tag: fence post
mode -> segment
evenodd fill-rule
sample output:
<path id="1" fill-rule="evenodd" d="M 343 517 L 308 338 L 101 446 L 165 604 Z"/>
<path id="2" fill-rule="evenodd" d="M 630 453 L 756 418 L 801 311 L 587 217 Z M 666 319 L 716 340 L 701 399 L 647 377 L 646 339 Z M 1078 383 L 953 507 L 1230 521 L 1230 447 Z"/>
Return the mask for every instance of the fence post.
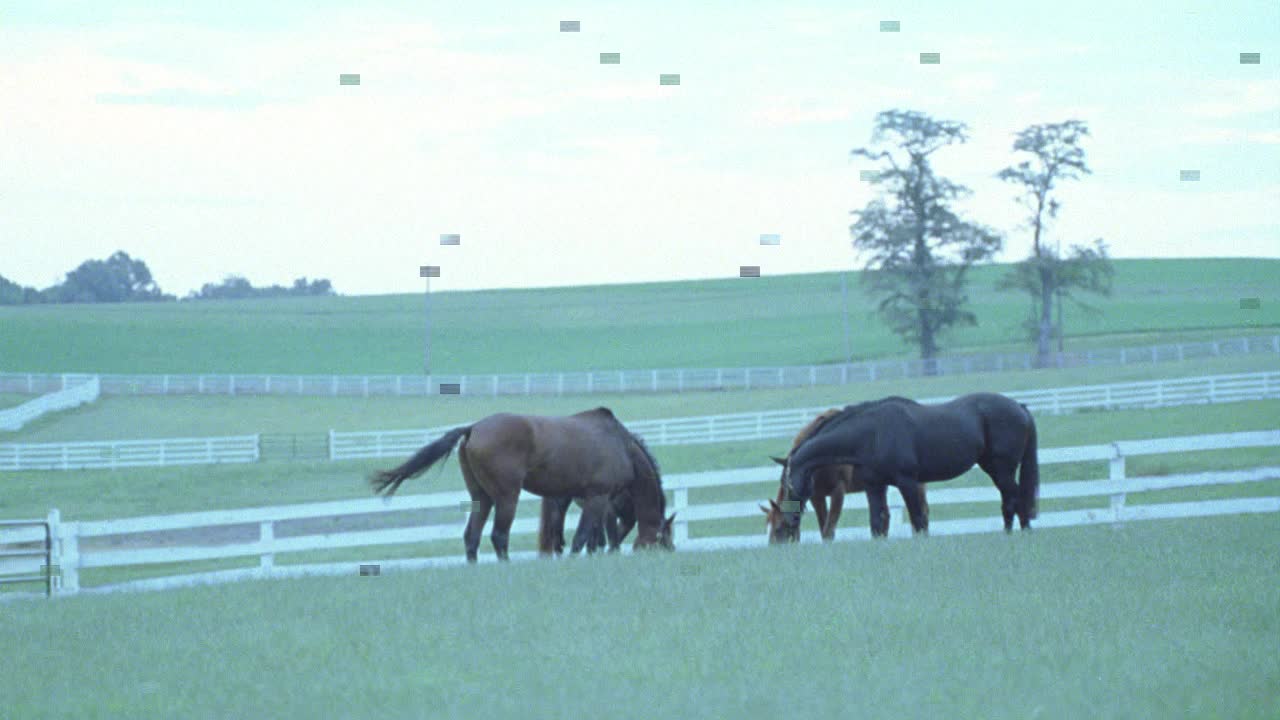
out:
<path id="1" fill-rule="evenodd" d="M 334 443 L 335 437 L 334 430 L 330 429 L 327 436 L 328 440 L 328 457 L 331 462 L 335 460 L 335 447 Z"/>
<path id="2" fill-rule="evenodd" d="M 1211 376 L 1209 379 L 1209 399 L 1210 403 L 1217 403 L 1216 394 L 1216 377 Z"/>
<path id="3" fill-rule="evenodd" d="M 1116 442 L 1111 443 L 1115 453 L 1109 463 L 1109 480 L 1114 481 L 1120 481 L 1125 479 L 1125 458 L 1121 453 L 1120 447 Z"/>
<path id="4" fill-rule="evenodd" d="M 683 393 L 683 380 L 684 372 L 682 368 L 677 370 L 677 393 Z"/>
<path id="5" fill-rule="evenodd" d="M 777 387 L 783 387 L 784 377 L 783 368 L 779 367 L 777 370 Z"/>
<path id="6" fill-rule="evenodd" d="M 688 489 L 684 488 L 679 488 L 674 490 L 673 497 L 673 510 L 676 514 L 677 519 L 675 523 L 673 542 L 678 546 L 682 543 L 688 541 L 688 527 L 687 512 L 682 520 L 681 513 L 689 507 L 688 500 Z"/>
<path id="7" fill-rule="evenodd" d="M 229 388 L 229 392 L 232 396 L 236 395 L 236 375 L 230 375 Z"/>
<path id="8" fill-rule="evenodd" d="M 717 372 L 716 379 L 717 389 L 723 389 L 723 368 L 717 368 Z"/>
<path id="9" fill-rule="evenodd" d="M 1051 412 L 1055 415 L 1061 414 L 1060 399 L 1058 390 L 1054 390 L 1052 397 L 1053 399 Z"/>
<path id="10" fill-rule="evenodd" d="M 212 465 L 213 461 L 212 439 L 208 437 L 205 441 L 206 451 L 206 462 Z"/>
<path id="11" fill-rule="evenodd" d="M 587 393 L 589 394 L 593 393 L 594 379 L 594 370 L 589 370 L 586 374 L 586 379 Z"/>
<path id="12" fill-rule="evenodd" d="M 254 449 L 253 462 L 257 462 L 261 461 L 261 434 L 254 434 Z"/>
<path id="13" fill-rule="evenodd" d="M 621 393 L 626 391 L 625 379 L 625 375 L 623 371 L 618 371 L 619 383 Z"/>
<path id="14" fill-rule="evenodd" d="M 260 522 L 260 543 L 273 543 L 274 539 L 273 525 L 273 521 L 268 520 Z M 274 566 L 274 552 L 261 554 L 259 567 L 263 574 L 269 574 L 270 569 Z"/>
<path id="15" fill-rule="evenodd" d="M 331 375 L 330 392 L 331 396 L 336 397 L 337 395 L 337 375 Z"/>
<path id="16" fill-rule="evenodd" d="M 652 371 L 652 381 L 651 388 L 653 392 L 657 392 L 658 388 L 658 372 L 655 368 Z"/>
<path id="17" fill-rule="evenodd" d="M 78 570 L 80 565 L 80 554 L 78 542 L 78 523 L 68 523 L 59 525 L 59 535 L 55 540 L 58 547 L 57 558 L 57 564 L 61 572 L 60 591 L 66 594 L 76 594 L 80 590 Z"/>
<path id="18" fill-rule="evenodd" d="M 53 508 L 48 511 L 46 519 L 49 544 L 48 552 L 45 560 L 46 564 L 44 570 L 47 592 L 50 596 L 61 591 L 61 557 L 59 540 L 61 533 L 60 513 L 58 509 Z"/>
<path id="19" fill-rule="evenodd" d="M 816 386 L 816 366 L 812 365 L 810 367 L 810 383 L 811 387 Z"/>

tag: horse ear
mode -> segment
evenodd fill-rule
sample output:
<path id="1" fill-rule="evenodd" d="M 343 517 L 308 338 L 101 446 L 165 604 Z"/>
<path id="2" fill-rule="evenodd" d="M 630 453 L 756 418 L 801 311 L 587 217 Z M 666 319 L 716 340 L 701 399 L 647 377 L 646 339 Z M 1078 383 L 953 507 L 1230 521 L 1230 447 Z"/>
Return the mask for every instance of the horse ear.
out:
<path id="1" fill-rule="evenodd" d="M 773 456 L 770 456 L 773 461 L 778 464 L 782 466 L 786 466 L 787 460 Z"/>
<path id="2" fill-rule="evenodd" d="M 664 524 L 668 527 L 672 525 L 677 514 L 673 512 L 670 516 L 666 519 Z"/>
<path id="3" fill-rule="evenodd" d="M 767 516 L 771 515 L 771 510 L 763 505 L 764 504 L 760 504 L 759 509 Z"/>
<path id="4" fill-rule="evenodd" d="M 774 511 L 780 513 L 782 512 L 780 507 L 774 499 L 770 499 L 770 504 Z"/>

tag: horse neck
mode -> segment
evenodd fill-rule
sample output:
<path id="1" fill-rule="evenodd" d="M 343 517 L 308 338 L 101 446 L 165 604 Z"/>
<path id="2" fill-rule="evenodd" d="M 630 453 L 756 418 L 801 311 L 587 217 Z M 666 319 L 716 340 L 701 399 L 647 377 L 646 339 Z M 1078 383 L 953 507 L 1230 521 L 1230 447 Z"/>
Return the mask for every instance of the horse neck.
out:
<path id="1" fill-rule="evenodd" d="M 815 418 L 798 433 L 793 442 L 792 451 L 793 451 L 814 434 L 829 419 L 842 411 L 838 409 L 829 409 Z"/>

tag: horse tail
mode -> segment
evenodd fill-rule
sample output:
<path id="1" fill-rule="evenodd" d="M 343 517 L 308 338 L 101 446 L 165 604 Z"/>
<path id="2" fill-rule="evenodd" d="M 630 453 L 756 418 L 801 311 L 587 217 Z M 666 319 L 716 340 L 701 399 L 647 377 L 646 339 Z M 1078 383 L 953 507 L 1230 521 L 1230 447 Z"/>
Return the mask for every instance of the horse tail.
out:
<path id="1" fill-rule="evenodd" d="M 468 437 L 472 426 L 465 426 L 451 430 L 440 438 L 422 448 L 405 462 L 394 469 L 376 472 L 368 478 L 375 495 L 384 493 L 386 497 L 392 496 L 403 481 L 420 473 L 442 458 L 450 454 L 460 438 Z"/>
<path id="2" fill-rule="evenodd" d="M 1022 507 L 1026 509 L 1028 520 L 1038 517 L 1039 475 L 1037 445 L 1037 432 L 1034 417 L 1026 406 L 1022 405 L 1023 410 L 1027 415 L 1029 422 L 1029 428 L 1026 443 L 1020 465 L 1019 478 L 1019 490 Z"/>

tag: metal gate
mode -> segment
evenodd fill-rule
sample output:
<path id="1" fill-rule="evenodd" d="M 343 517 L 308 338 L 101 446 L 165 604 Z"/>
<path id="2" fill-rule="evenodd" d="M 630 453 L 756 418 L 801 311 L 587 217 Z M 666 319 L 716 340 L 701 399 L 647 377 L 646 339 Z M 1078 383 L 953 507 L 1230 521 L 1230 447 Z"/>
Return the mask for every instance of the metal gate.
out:
<path id="1" fill-rule="evenodd" d="M 32 582 L 44 582 L 47 597 L 52 595 L 56 578 L 60 573 L 53 563 L 53 528 L 50 519 L 40 520 L 0 520 L 0 584 Z M 42 540 L 37 529 L 43 529 Z M 33 529 L 23 533 L 24 527 Z"/>

